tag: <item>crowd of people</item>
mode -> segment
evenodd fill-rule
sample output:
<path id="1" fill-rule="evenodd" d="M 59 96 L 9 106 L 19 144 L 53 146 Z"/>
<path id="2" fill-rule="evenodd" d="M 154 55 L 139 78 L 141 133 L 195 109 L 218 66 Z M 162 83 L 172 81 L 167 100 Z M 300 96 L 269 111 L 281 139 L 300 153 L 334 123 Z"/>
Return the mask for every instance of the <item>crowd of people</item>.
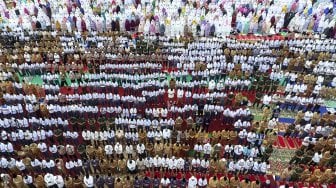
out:
<path id="1" fill-rule="evenodd" d="M 305 164 L 320 166 L 320 160 L 333 173 L 334 127 L 334 114 L 319 112 L 324 100 L 333 99 L 333 93 L 326 92 L 335 89 L 332 85 L 333 77 L 312 71 L 323 60 L 333 61 L 332 48 L 328 51 L 309 51 L 310 56 L 303 56 L 291 50 L 298 40 L 314 40 L 308 39 L 253 41 L 272 52 L 263 51 L 247 45 L 243 49 L 234 47 L 252 42 L 233 39 L 205 39 L 183 41 L 186 45 L 180 46 L 181 41 L 173 41 L 159 38 L 157 43 L 145 43 L 146 39 L 137 39 L 133 46 L 133 39 L 112 33 L 105 35 L 106 39 L 117 46 L 111 53 L 118 53 L 112 58 L 104 54 L 109 52 L 92 43 L 86 53 L 63 53 L 63 47 L 57 45 L 48 58 L 49 48 L 41 49 L 45 44 L 56 40 L 39 31 L 36 37 L 42 39 L 16 52 L 14 47 L 0 57 L 11 63 L 2 64 L 2 103 L 0 124 L 3 129 L 1 133 L 1 168 L 3 184 L 21 187 L 25 184 L 29 186 L 82 186 L 132 186 L 136 187 L 148 185 L 183 185 L 205 187 L 224 187 L 228 184 L 246 186 L 270 186 L 270 179 L 253 180 L 247 175 L 251 174 L 264 176 L 271 173 L 270 158 L 278 132 L 284 132 L 286 136 L 303 138 L 302 150 L 298 150 L 291 162 L 292 165 Z M 278 121 L 282 110 L 298 111 L 294 124 L 287 127 Z M 250 108 L 262 108 L 262 120 L 256 120 Z M 326 146 L 321 142 L 327 142 L 331 148 L 323 153 L 310 144 Z M 209 52 L 204 60 L 205 55 L 193 54 L 193 49 L 202 49 Z M 307 61 L 312 61 L 311 67 L 300 70 L 296 69 Z M 16 58 L 25 54 L 43 57 L 41 61 L 36 58 Z M 292 173 L 288 174 L 282 181 L 297 181 Z M 84 38 L 70 40 L 78 46 L 86 42 Z M 70 33 L 60 38 L 61 42 L 74 37 Z M 33 83 L 34 77 L 39 77 L 43 84 Z M 304 161 L 299 155 L 310 155 Z M 22 64 L 33 65 L 18 69 Z M 131 180 L 134 184 L 125 184 Z M 304 75 L 306 70 L 311 74 Z M 99 38 L 99 34 L 91 37 Z M 333 177 L 332 173 L 327 177 Z"/>
<path id="2" fill-rule="evenodd" d="M 7 187 L 157 187 L 275 187 L 300 181 L 318 186 L 335 183 L 336 114 L 325 110 L 324 105 L 327 100 L 335 100 L 336 88 L 335 66 L 336 54 L 334 2 L 329 0 L 309 1 L 258 1 L 254 2 L 234 1 L 113 1 L 42 1 L 1 1 L 0 96 L 0 162 L 1 186 Z M 302 140 L 302 147 L 297 150 L 288 167 L 273 177 L 271 157 L 279 135 Z M 231 33 L 274 34 L 284 30 L 301 33 L 299 39 L 292 35 L 285 37 L 242 39 Z M 294 122 L 287 125 L 279 120 L 284 112 L 295 112 Z M 261 110 L 261 118 L 255 112 Z"/>
<path id="3" fill-rule="evenodd" d="M 84 0 L 68 1 L 42 1 L 3 1 L 1 5 L 1 25 L 2 29 L 9 28 L 13 30 L 46 30 L 76 32 L 92 31 L 99 32 L 110 31 L 131 32 L 135 31 L 150 35 L 165 35 L 171 37 L 187 35 L 200 36 L 228 36 L 232 31 L 245 34 L 252 33 L 266 35 L 279 33 L 285 30 L 302 33 L 320 33 L 330 37 L 335 37 L 335 2 L 331 0 L 317 0 L 313 1 L 299 0 L 295 1 L 285 0 L 259 1 L 238 1 L 234 0 L 230 1 L 223 0 L 219 1 L 182 1 L 178 0 L 166 1 L 151 1 L 147 0 L 139 1 L 88 1 Z M 66 49 L 67 52 L 76 50 L 72 47 Z"/>

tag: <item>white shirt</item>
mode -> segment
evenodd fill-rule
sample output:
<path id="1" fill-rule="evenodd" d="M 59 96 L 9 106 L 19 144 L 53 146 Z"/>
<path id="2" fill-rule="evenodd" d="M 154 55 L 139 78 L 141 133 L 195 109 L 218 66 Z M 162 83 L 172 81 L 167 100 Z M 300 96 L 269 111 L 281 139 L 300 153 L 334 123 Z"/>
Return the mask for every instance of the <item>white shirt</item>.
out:
<path id="1" fill-rule="evenodd" d="M 133 145 L 127 145 L 126 148 L 126 153 L 128 154 L 132 154 L 133 150 Z"/>
<path id="2" fill-rule="evenodd" d="M 145 145 L 143 144 L 138 144 L 136 150 L 137 148 L 137 152 L 140 154 L 144 153 L 145 149 Z"/>
<path id="3" fill-rule="evenodd" d="M 87 179 L 86 175 L 83 179 L 84 183 L 86 187 L 94 187 L 93 177 L 90 175 L 89 176 Z"/>
<path id="4" fill-rule="evenodd" d="M 49 173 L 47 173 L 44 177 L 45 185 L 46 183 L 47 187 L 49 187 L 55 185 L 56 181 L 55 183 L 55 179 L 54 175 L 53 175 Z"/>
<path id="5" fill-rule="evenodd" d="M 271 96 L 265 95 L 263 98 L 263 104 L 268 105 L 269 105 L 272 99 Z"/>
<path id="6" fill-rule="evenodd" d="M 201 163 L 201 167 L 204 168 L 208 168 L 210 164 L 210 162 L 208 160 L 202 159 L 200 165 Z"/>
<path id="7" fill-rule="evenodd" d="M 207 144 L 206 144 L 203 146 L 204 154 L 211 154 L 212 147 L 211 146 L 208 142 Z"/>
<path id="8" fill-rule="evenodd" d="M 163 132 L 162 137 L 163 135 L 163 139 L 169 139 L 171 135 L 171 133 L 169 129 L 164 129 Z"/>
<path id="9" fill-rule="evenodd" d="M 61 175 L 57 175 L 56 177 L 55 175 L 55 181 L 58 188 L 63 188 L 64 186 L 64 181 L 62 176 Z"/>
<path id="10" fill-rule="evenodd" d="M 112 155 L 113 153 L 113 146 L 111 145 L 106 145 L 105 148 L 106 155 Z"/>
<path id="11" fill-rule="evenodd" d="M 234 146 L 234 151 L 237 155 L 241 155 L 243 151 L 243 147 L 241 145 L 238 145 Z"/>
<path id="12" fill-rule="evenodd" d="M 260 170 L 262 173 L 266 173 L 267 169 L 267 165 L 266 162 L 262 162 L 260 165 Z"/>
<path id="13" fill-rule="evenodd" d="M 128 160 L 127 162 L 127 166 L 129 170 L 134 171 L 136 167 L 136 162 L 133 160 Z"/>
<path id="14" fill-rule="evenodd" d="M 268 125 L 268 129 L 269 129 L 273 130 L 276 126 L 277 125 L 277 121 L 274 119 L 273 119 L 269 121 Z"/>
<path id="15" fill-rule="evenodd" d="M 205 177 L 204 179 L 200 178 L 198 181 L 198 186 L 203 186 L 201 187 L 206 186 L 207 186 L 207 180 Z"/>
<path id="16" fill-rule="evenodd" d="M 309 137 L 305 137 L 303 140 L 302 145 L 307 147 L 308 145 L 309 147 L 309 140 L 310 138 Z"/>
<path id="17" fill-rule="evenodd" d="M 318 164 L 320 161 L 322 157 L 322 154 L 318 154 L 318 152 L 316 152 L 312 158 L 312 161 Z"/>
<path id="18" fill-rule="evenodd" d="M 116 144 L 114 150 L 115 150 L 117 154 L 122 154 L 123 150 L 122 152 L 122 145 L 118 144 Z"/>
<path id="19" fill-rule="evenodd" d="M 260 164 L 259 166 L 258 162 L 255 161 L 253 165 L 253 168 L 252 169 L 257 172 L 260 171 Z"/>
<path id="20" fill-rule="evenodd" d="M 305 125 L 303 130 L 306 132 L 309 132 L 311 129 L 311 123 L 310 125 L 309 123 Z"/>
<path id="21" fill-rule="evenodd" d="M 16 167 L 21 171 L 25 170 L 25 165 L 21 159 L 20 161 L 16 161 Z"/>
<path id="22" fill-rule="evenodd" d="M 161 159 L 160 157 L 154 157 L 152 161 L 153 165 L 156 167 L 160 167 L 162 162 L 164 162 L 164 158 Z"/>
<path id="23" fill-rule="evenodd" d="M 201 145 L 196 144 L 194 147 L 194 150 L 198 152 L 201 152 L 203 150 L 203 146 Z"/>
<path id="24" fill-rule="evenodd" d="M 208 86 L 209 90 L 213 90 L 215 88 L 216 84 L 214 80 L 211 80 L 209 83 L 209 88 Z"/>
<path id="25" fill-rule="evenodd" d="M 168 186 L 170 183 L 170 181 L 167 177 L 166 179 L 164 178 L 161 179 L 161 184 L 164 186 Z"/>
<path id="26" fill-rule="evenodd" d="M 196 177 L 193 176 L 189 178 L 188 183 L 188 188 L 196 188 L 197 186 L 198 181 L 197 181 Z"/>
<path id="27" fill-rule="evenodd" d="M 27 184 L 32 184 L 33 182 L 32 176 L 28 175 L 27 174 L 27 179 L 25 176 L 23 179 L 24 183 Z"/>

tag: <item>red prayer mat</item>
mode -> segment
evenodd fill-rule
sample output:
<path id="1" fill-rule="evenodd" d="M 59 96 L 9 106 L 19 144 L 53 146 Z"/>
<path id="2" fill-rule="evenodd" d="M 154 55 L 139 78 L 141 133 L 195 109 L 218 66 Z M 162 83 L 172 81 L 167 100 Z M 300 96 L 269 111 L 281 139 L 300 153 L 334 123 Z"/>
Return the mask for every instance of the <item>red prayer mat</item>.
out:
<path id="1" fill-rule="evenodd" d="M 278 135 L 278 144 L 280 148 L 287 148 L 284 138 L 282 136 Z"/>
<path id="2" fill-rule="evenodd" d="M 289 149 L 296 149 L 297 148 L 295 144 L 294 139 L 290 138 L 286 138 L 285 140 L 286 140 L 287 145 Z"/>

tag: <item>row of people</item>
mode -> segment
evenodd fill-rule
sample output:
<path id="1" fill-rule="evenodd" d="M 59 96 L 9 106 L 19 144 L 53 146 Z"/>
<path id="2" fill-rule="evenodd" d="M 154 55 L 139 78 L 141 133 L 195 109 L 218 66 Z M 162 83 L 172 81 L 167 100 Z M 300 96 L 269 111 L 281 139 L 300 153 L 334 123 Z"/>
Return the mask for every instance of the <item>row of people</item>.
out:
<path id="1" fill-rule="evenodd" d="M 147 188 L 152 187 L 167 187 L 171 186 L 178 187 L 208 187 L 212 188 L 219 187 L 223 188 L 229 186 L 251 187 L 256 188 L 265 186 L 266 187 L 271 187 L 269 179 L 262 183 L 258 180 L 250 180 L 250 178 L 246 177 L 231 176 L 231 179 L 229 176 L 215 175 L 210 177 L 203 174 L 174 174 L 171 175 L 165 174 L 161 176 L 155 175 L 154 177 L 148 176 L 118 176 L 114 177 L 111 173 L 105 176 L 101 175 L 93 175 L 89 174 L 82 177 L 78 176 L 72 177 L 68 176 L 64 178 L 58 174 L 47 173 L 43 176 L 39 175 L 34 176 L 30 175 L 23 176 L 14 174 L 12 177 L 8 174 L 3 174 L 3 185 L 21 187 L 26 185 L 29 186 L 43 187 L 41 186 L 73 187 L 77 188 L 85 186 L 86 187 L 95 187 L 101 188 L 105 186 L 110 188 L 111 187 L 121 188 L 122 187 L 143 187 Z"/>

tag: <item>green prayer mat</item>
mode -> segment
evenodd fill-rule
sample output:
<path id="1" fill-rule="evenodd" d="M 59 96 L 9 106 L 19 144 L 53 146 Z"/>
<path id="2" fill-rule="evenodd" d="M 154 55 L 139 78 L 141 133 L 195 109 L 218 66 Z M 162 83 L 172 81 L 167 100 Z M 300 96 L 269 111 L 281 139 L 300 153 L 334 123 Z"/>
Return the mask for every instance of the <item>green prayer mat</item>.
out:
<path id="1" fill-rule="evenodd" d="M 255 115 L 254 117 L 254 121 L 261 121 L 262 119 L 262 115 Z"/>
<path id="2" fill-rule="evenodd" d="M 194 157 L 195 155 L 195 151 L 194 150 L 190 150 L 188 153 L 189 158 L 190 157 Z"/>
<path id="3" fill-rule="evenodd" d="M 328 100 L 330 101 L 325 101 L 324 103 L 327 108 L 336 108 L 336 101 L 334 100 Z"/>
<path id="4" fill-rule="evenodd" d="M 41 77 L 39 76 L 28 76 L 22 77 L 18 74 L 20 82 L 22 83 L 23 80 L 25 80 L 25 82 L 30 82 L 32 84 L 41 86 L 43 85 L 43 81 Z"/>
<path id="5" fill-rule="evenodd" d="M 285 77 L 283 77 L 279 82 L 280 87 L 281 86 L 285 86 Z"/>
<path id="6" fill-rule="evenodd" d="M 23 79 L 28 80 L 30 80 L 28 81 L 32 83 L 32 84 L 41 86 L 46 83 L 43 82 L 43 79 L 40 77 L 42 76 L 36 75 L 32 77 L 22 77 L 19 75 L 20 82 L 22 82 Z M 67 73 L 66 78 L 66 82 L 68 86 L 71 85 L 71 81 Z M 61 83 L 61 79 L 59 77 L 59 84 Z"/>
<path id="7" fill-rule="evenodd" d="M 39 86 L 43 85 L 43 81 L 41 77 L 39 76 L 34 76 L 31 81 L 32 84 L 39 85 Z"/>
<path id="8" fill-rule="evenodd" d="M 166 75 L 166 79 L 169 83 L 172 78 L 172 76 L 171 75 L 167 73 Z M 188 75 L 187 77 L 186 75 L 186 82 L 191 82 L 192 80 L 192 75 Z M 181 78 L 177 78 L 177 80 L 181 80 Z"/>

